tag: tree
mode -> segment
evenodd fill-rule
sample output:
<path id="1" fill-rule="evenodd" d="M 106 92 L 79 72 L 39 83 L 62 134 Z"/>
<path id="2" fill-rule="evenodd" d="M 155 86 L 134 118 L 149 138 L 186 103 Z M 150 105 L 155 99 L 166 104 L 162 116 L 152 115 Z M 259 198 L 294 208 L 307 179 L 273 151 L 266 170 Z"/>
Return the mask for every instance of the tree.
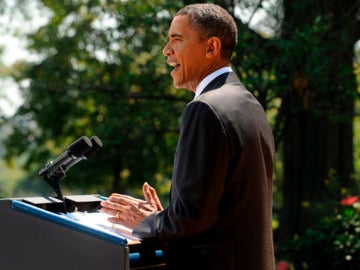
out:
<path id="1" fill-rule="evenodd" d="M 282 118 L 282 125 L 287 126 L 284 130 L 283 145 L 284 168 L 283 195 L 284 199 L 280 224 L 281 239 L 286 239 L 310 226 L 319 216 L 319 210 L 325 211 L 324 206 L 328 202 L 340 200 L 342 187 L 349 190 L 356 184 L 353 174 L 353 132 L 352 123 L 354 111 L 354 102 L 357 97 L 357 84 L 353 72 L 354 46 L 360 35 L 360 22 L 356 18 L 359 7 L 357 2 L 349 1 L 301 1 L 284 1 L 284 21 L 279 42 L 278 58 L 276 70 L 279 90 L 278 94 L 281 98 L 281 105 L 278 117 Z"/>
<path id="2" fill-rule="evenodd" d="M 186 91 L 174 91 L 162 52 L 163 39 L 171 18 L 169 13 L 177 4 L 166 5 L 161 1 L 111 1 L 101 4 L 96 1 L 42 1 L 51 14 L 50 22 L 28 37 L 32 42 L 30 48 L 42 58 L 36 63 L 18 63 L 13 73 L 18 82 L 30 81 L 30 85 L 22 89 L 25 101 L 12 120 L 14 132 L 7 142 L 7 158 L 28 152 L 27 168 L 36 174 L 45 162 L 63 151 L 75 139 L 83 135 L 91 136 L 95 134 L 103 141 L 104 146 L 95 156 L 68 172 L 68 176 L 62 185 L 70 187 L 80 186 L 87 192 L 124 192 L 134 187 L 141 187 L 141 183 L 146 180 L 163 183 L 170 179 L 171 171 L 171 162 L 177 137 L 178 119 L 184 104 L 188 98 Z"/>

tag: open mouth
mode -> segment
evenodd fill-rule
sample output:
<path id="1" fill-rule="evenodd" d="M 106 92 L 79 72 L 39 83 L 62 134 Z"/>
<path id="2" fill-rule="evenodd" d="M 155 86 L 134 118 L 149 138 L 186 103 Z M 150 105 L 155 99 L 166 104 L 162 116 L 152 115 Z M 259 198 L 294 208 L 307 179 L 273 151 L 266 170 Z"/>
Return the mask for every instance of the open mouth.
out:
<path id="1" fill-rule="evenodd" d="M 180 68 L 180 64 L 174 63 L 169 65 L 172 67 L 173 67 L 173 69 L 170 74 L 172 75 Z"/>
<path id="2" fill-rule="evenodd" d="M 180 64 L 179 64 L 175 62 L 168 62 L 168 66 L 169 65 L 174 68 L 174 70 L 180 67 Z"/>

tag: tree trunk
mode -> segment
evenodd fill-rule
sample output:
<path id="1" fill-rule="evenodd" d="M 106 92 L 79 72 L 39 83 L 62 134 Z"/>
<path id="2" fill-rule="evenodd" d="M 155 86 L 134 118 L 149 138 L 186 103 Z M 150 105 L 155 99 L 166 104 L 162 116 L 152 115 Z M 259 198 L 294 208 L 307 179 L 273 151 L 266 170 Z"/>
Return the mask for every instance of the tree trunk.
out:
<path id="1" fill-rule="evenodd" d="M 359 36 L 356 24 L 356 4 L 352 1 L 316 1 L 310 0 L 302 1 L 284 0 L 285 15 L 282 34 L 283 40 L 301 42 L 300 47 L 303 51 L 290 52 L 290 56 L 284 53 L 284 57 L 288 57 L 286 67 L 282 67 L 280 74 L 286 74 L 286 79 L 282 82 L 291 89 L 283 98 L 282 102 L 283 106 L 284 118 L 288 124 L 284 134 L 283 145 L 284 169 L 283 192 L 283 204 L 280 214 L 280 226 L 278 232 L 278 243 L 282 244 L 296 234 L 311 226 L 325 213 L 331 202 L 337 202 L 340 198 L 340 188 L 349 188 L 354 184 L 353 173 L 353 130 L 352 123 L 354 108 L 354 99 L 356 91 L 356 82 L 353 72 L 353 51 L 354 45 Z M 305 34 L 301 40 L 301 32 Z"/>

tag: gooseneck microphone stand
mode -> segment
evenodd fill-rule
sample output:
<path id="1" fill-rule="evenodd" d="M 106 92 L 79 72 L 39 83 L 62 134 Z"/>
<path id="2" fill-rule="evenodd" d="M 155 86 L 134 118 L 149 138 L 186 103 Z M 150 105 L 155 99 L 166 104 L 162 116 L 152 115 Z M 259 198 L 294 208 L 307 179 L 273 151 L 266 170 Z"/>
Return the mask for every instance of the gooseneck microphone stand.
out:
<path id="1" fill-rule="evenodd" d="M 56 171 L 51 174 L 46 173 L 42 174 L 41 175 L 46 182 L 53 188 L 56 193 L 58 197 L 62 202 L 63 203 L 63 207 L 64 213 L 67 213 L 66 203 L 61 190 L 60 181 L 61 180 L 66 176 L 65 172 L 60 165 Z"/>

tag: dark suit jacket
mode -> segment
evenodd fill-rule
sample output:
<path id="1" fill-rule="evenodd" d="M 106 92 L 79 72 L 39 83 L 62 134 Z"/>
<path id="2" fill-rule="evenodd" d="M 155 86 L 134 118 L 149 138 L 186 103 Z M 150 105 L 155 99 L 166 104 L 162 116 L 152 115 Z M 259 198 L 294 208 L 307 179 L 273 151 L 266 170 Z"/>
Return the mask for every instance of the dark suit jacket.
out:
<path id="1" fill-rule="evenodd" d="M 272 198 L 274 147 L 273 135 L 262 107 L 252 94 L 244 88 L 233 72 L 220 75 L 207 86 L 199 97 L 187 104 L 183 112 L 181 120 L 180 134 L 175 156 L 172 181 L 170 204 L 164 211 L 148 216 L 133 230 L 133 235 L 142 238 L 155 238 L 168 242 L 168 248 L 165 252 L 169 269 L 218 269 L 271 270 L 275 269 L 272 231 Z"/>

